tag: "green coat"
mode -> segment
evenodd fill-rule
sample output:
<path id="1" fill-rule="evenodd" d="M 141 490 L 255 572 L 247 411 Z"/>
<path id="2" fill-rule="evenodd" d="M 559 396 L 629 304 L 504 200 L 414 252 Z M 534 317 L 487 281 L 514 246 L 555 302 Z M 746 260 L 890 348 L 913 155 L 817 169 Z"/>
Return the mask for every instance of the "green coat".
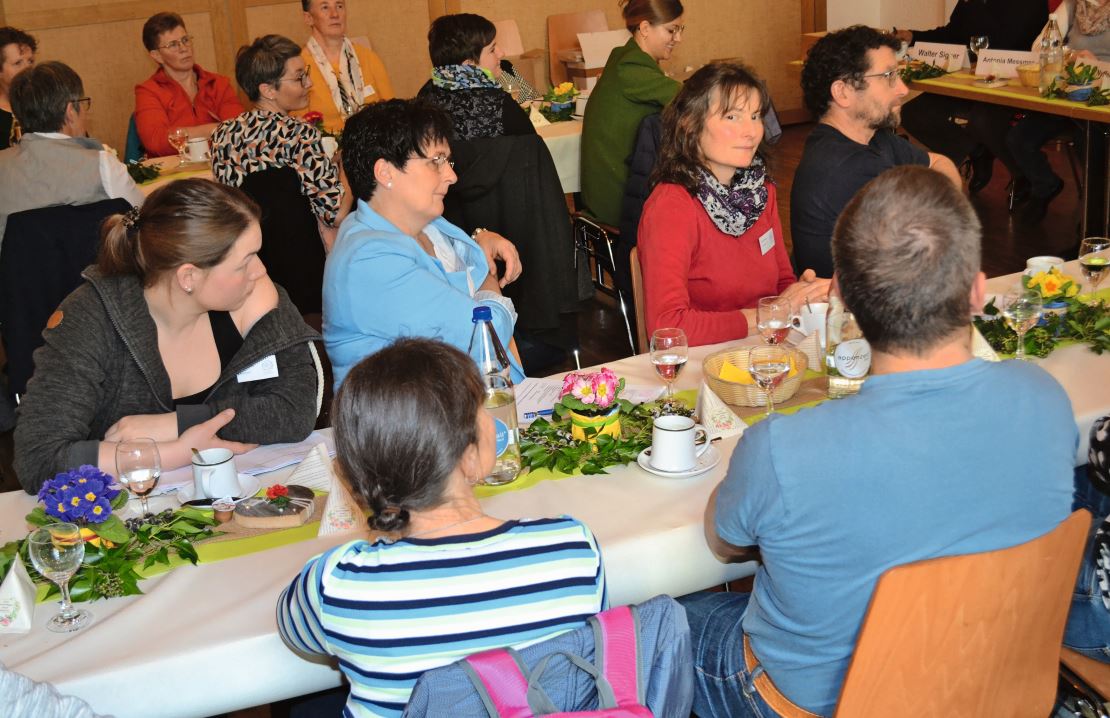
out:
<path id="1" fill-rule="evenodd" d="M 628 174 L 627 160 L 633 151 L 638 126 L 644 117 L 659 112 L 674 98 L 681 86 L 679 82 L 664 75 L 657 62 L 640 48 L 632 38 L 625 45 L 613 50 L 587 104 L 582 135 L 581 178 L 582 199 L 588 212 L 600 221 L 616 226 L 619 221 L 623 193 Z"/>

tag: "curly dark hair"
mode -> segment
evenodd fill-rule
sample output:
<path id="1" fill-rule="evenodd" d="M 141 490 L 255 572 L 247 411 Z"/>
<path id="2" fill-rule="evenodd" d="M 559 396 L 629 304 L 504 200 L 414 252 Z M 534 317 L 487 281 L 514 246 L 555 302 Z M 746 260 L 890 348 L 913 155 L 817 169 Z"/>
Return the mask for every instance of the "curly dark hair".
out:
<path id="1" fill-rule="evenodd" d="M 444 502 L 443 494 L 448 479 L 468 447 L 478 442 L 477 416 L 486 393 L 475 362 L 459 349 L 434 339 L 401 339 L 360 361 L 347 375 L 335 397 L 333 413 L 338 466 L 348 484 L 373 512 L 370 524 L 372 529 L 391 532 L 405 529 L 411 511 L 430 509 Z"/>
<path id="2" fill-rule="evenodd" d="M 37 43 L 34 37 L 27 33 L 19 29 L 10 26 L 0 27 L 0 50 L 10 44 L 14 44 L 18 46 L 26 46 L 30 48 L 33 53 L 37 50 Z"/>
<path id="3" fill-rule="evenodd" d="M 771 101 L 765 84 L 750 70 L 738 62 L 713 62 L 702 67 L 684 83 L 678 94 L 662 113 L 662 131 L 660 155 L 651 179 L 652 186 L 663 182 L 678 184 L 694 195 L 700 182 L 699 168 L 706 166 L 701 150 L 700 140 L 710 113 L 715 111 L 725 114 L 738 96 L 742 97 L 753 91 L 758 95 L 760 115 L 765 114 Z M 715 92 L 721 100 L 718 106 L 712 105 Z"/>
<path id="4" fill-rule="evenodd" d="M 838 80 L 844 80 L 861 89 L 865 82 L 863 78 L 869 68 L 868 51 L 888 47 L 897 52 L 901 47 L 900 41 L 892 35 L 861 25 L 856 25 L 828 34 L 817 41 L 808 53 L 802 70 L 801 83 L 805 105 L 815 117 L 821 118 L 829 108 L 831 86 Z"/>
<path id="5" fill-rule="evenodd" d="M 478 14 L 462 13 L 442 16 L 433 21 L 428 32 L 429 53 L 433 66 L 459 65 L 468 60 L 478 62 L 484 48 L 496 39 L 496 28 L 492 22 Z"/>
<path id="6" fill-rule="evenodd" d="M 403 168 L 408 159 L 414 156 L 426 157 L 425 150 L 431 144 L 442 141 L 451 141 L 454 137 L 453 125 L 449 115 L 437 106 L 419 98 L 415 99 L 396 99 L 369 104 L 350 117 L 345 125 L 340 144 L 344 170 L 355 197 L 368 202 L 376 189 L 374 165 L 380 158 L 396 167 Z"/>

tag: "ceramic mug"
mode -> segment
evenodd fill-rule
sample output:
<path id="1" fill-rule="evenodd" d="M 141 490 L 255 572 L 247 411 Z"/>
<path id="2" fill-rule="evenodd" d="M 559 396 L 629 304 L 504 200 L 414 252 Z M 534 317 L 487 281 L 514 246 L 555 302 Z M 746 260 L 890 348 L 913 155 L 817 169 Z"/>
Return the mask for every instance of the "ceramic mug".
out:
<path id="1" fill-rule="evenodd" d="M 191 162 L 202 162 L 209 159 L 209 142 L 207 138 L 202 138 L 198 137 L 189 139 L 187 145 L 187 154 Z"/>
<path id="2" fill-rule="evenodd" d="M 652 467 L 660 471 L 671 472 L 683 472 L 695 468 L 697 460 L 709 447 L 704 428 L 689 417 L 671 415 L 658 417 L 654 420 L 653 427 L 651 454 L 649 462 Z M 699 434 L 704 438 L 700 445 L 696 445 Z"/>
<path id="3" fill-rule="evenodd" d="M 799 311 L 792 319 L 793 327 L 808 336 L 817 331 L 819 343 L 822 349 L 825 347 L 825 335 L 826 319 L 829 306 L 827 302 L 811 302 L 801 306 Z"/>
<path id="4" fill-rule="evenodd" d="M 1027 259 L 1025 274 L 1032 275 L 1041 272 L 1046 272 L 1055 267 L 1062 269 L 1064 262 L 1063 258 L 1052 256 L 1037 256 Z"/>
<path id="5" fill-rule="evenodd" d="M 193 454 L 192 465 L 194 480 L 194 500 L 230 497 L 240 497 L 241 488 L 232 450 L 222 448 L 212 448 L 199 451 L 199 456 Z"/>

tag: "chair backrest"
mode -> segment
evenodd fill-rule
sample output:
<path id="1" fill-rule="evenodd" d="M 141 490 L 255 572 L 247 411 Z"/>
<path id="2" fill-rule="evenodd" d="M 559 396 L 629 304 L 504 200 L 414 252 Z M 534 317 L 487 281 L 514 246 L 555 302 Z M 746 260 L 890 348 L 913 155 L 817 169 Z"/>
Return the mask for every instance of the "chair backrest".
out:
<path id="1" fill-rule="evenodd" d="M 138 133 L 134 113 L 132 113 L 129 119 L 128 127 L 125 144 L 124 159 L 125 164 L 141 160 L 145 154 L 145 149 L 142 144 L 141 139 Z"/>
<path id="2" fill-rule="evenodd" d="M 323 271 L 326 257 L 317 222 L 308 199 L 301 192 L 300 176 L 293 167 L 279 167 L 252 173 L 244 179 L 240 188 L 260 205 L 262 212 L 261 226 L 263 238 L 262 248 L 259 255 L 273 281 L 285 288 L 294 304 L 303 315 L 321 312 Z"/>
<path id="3" fill-rule="evenodd" d="M 604 32 L 609 29 L 603 9 L 585 11 L 548 16 L 547 21 L 549 56 L 549 72 L 552 85 L 557 85 L 566 81 L 568 77 L 565 66 L 558 58 L 558 51 L 579 48 L 577 34 L 588 32 Z"/>
<path id="4" fill-rule="evenodd" d="M 633 247 L 630 253 L 630 271 L 636 326 L 636 336 L 639 352 L 643 353 L 648 351 L 648 346 L 644 310 L 644 291 L 642 271 L 638 257 L 638 249 Z"/>
<path id="5" fill-rule="evenodd" d="M 42 332 L 50 316 L 65 297 L 82 283 L 81 272 L 96 259 L 100 244 L 100 230 L 104 219 L 110 215 L 128 211 L 131 205 L 124 199 L 111 199 L 84 205 L 60 205 L 14 213 L 8 218 L 0 254 L 0 332 L 5 346 L 10 393 L 22 395 L 33 372 L 32 354 L 42 343 Z"/>
<path id="6" fill-rule="evenodd" d="M 835 714 L 838 718 L 895 715 L 905 718 L 932 716 L 1049 716 L 1055 699 L 1061 642 L 1081 555 L 1092 519 L 1086 510 L 1078 510 L 1046 535 L 1014 547 L 974 554 L 933 559 L 894 567 L 880 576 L 864 620 Z"/>

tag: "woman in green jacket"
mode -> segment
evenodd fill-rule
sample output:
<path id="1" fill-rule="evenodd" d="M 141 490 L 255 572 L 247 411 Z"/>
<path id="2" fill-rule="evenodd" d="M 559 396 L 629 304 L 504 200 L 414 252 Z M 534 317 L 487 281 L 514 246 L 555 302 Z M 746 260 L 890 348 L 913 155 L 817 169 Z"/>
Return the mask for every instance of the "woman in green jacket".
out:
<path id="1" fill-rule="evenodd" d="M 584 120 L 581 164 L 582 198 L 588 213 L 603 223 L 615 225 L 619 222 L 622 197 L 628 174 L 627 160 L 632 152 L 638 127 L 644 117 L 661 111 L 677 94 L 681 83 L 666 76 L 659 67 L 659 62 L 670 58 L 673 49 L 681 40 L 684 27 L 682 23 L 683 6 L 679 0 L 622 0 L 622 13 L 632 37 L 625 45 L 613 50 L 587 104 Z"/>

